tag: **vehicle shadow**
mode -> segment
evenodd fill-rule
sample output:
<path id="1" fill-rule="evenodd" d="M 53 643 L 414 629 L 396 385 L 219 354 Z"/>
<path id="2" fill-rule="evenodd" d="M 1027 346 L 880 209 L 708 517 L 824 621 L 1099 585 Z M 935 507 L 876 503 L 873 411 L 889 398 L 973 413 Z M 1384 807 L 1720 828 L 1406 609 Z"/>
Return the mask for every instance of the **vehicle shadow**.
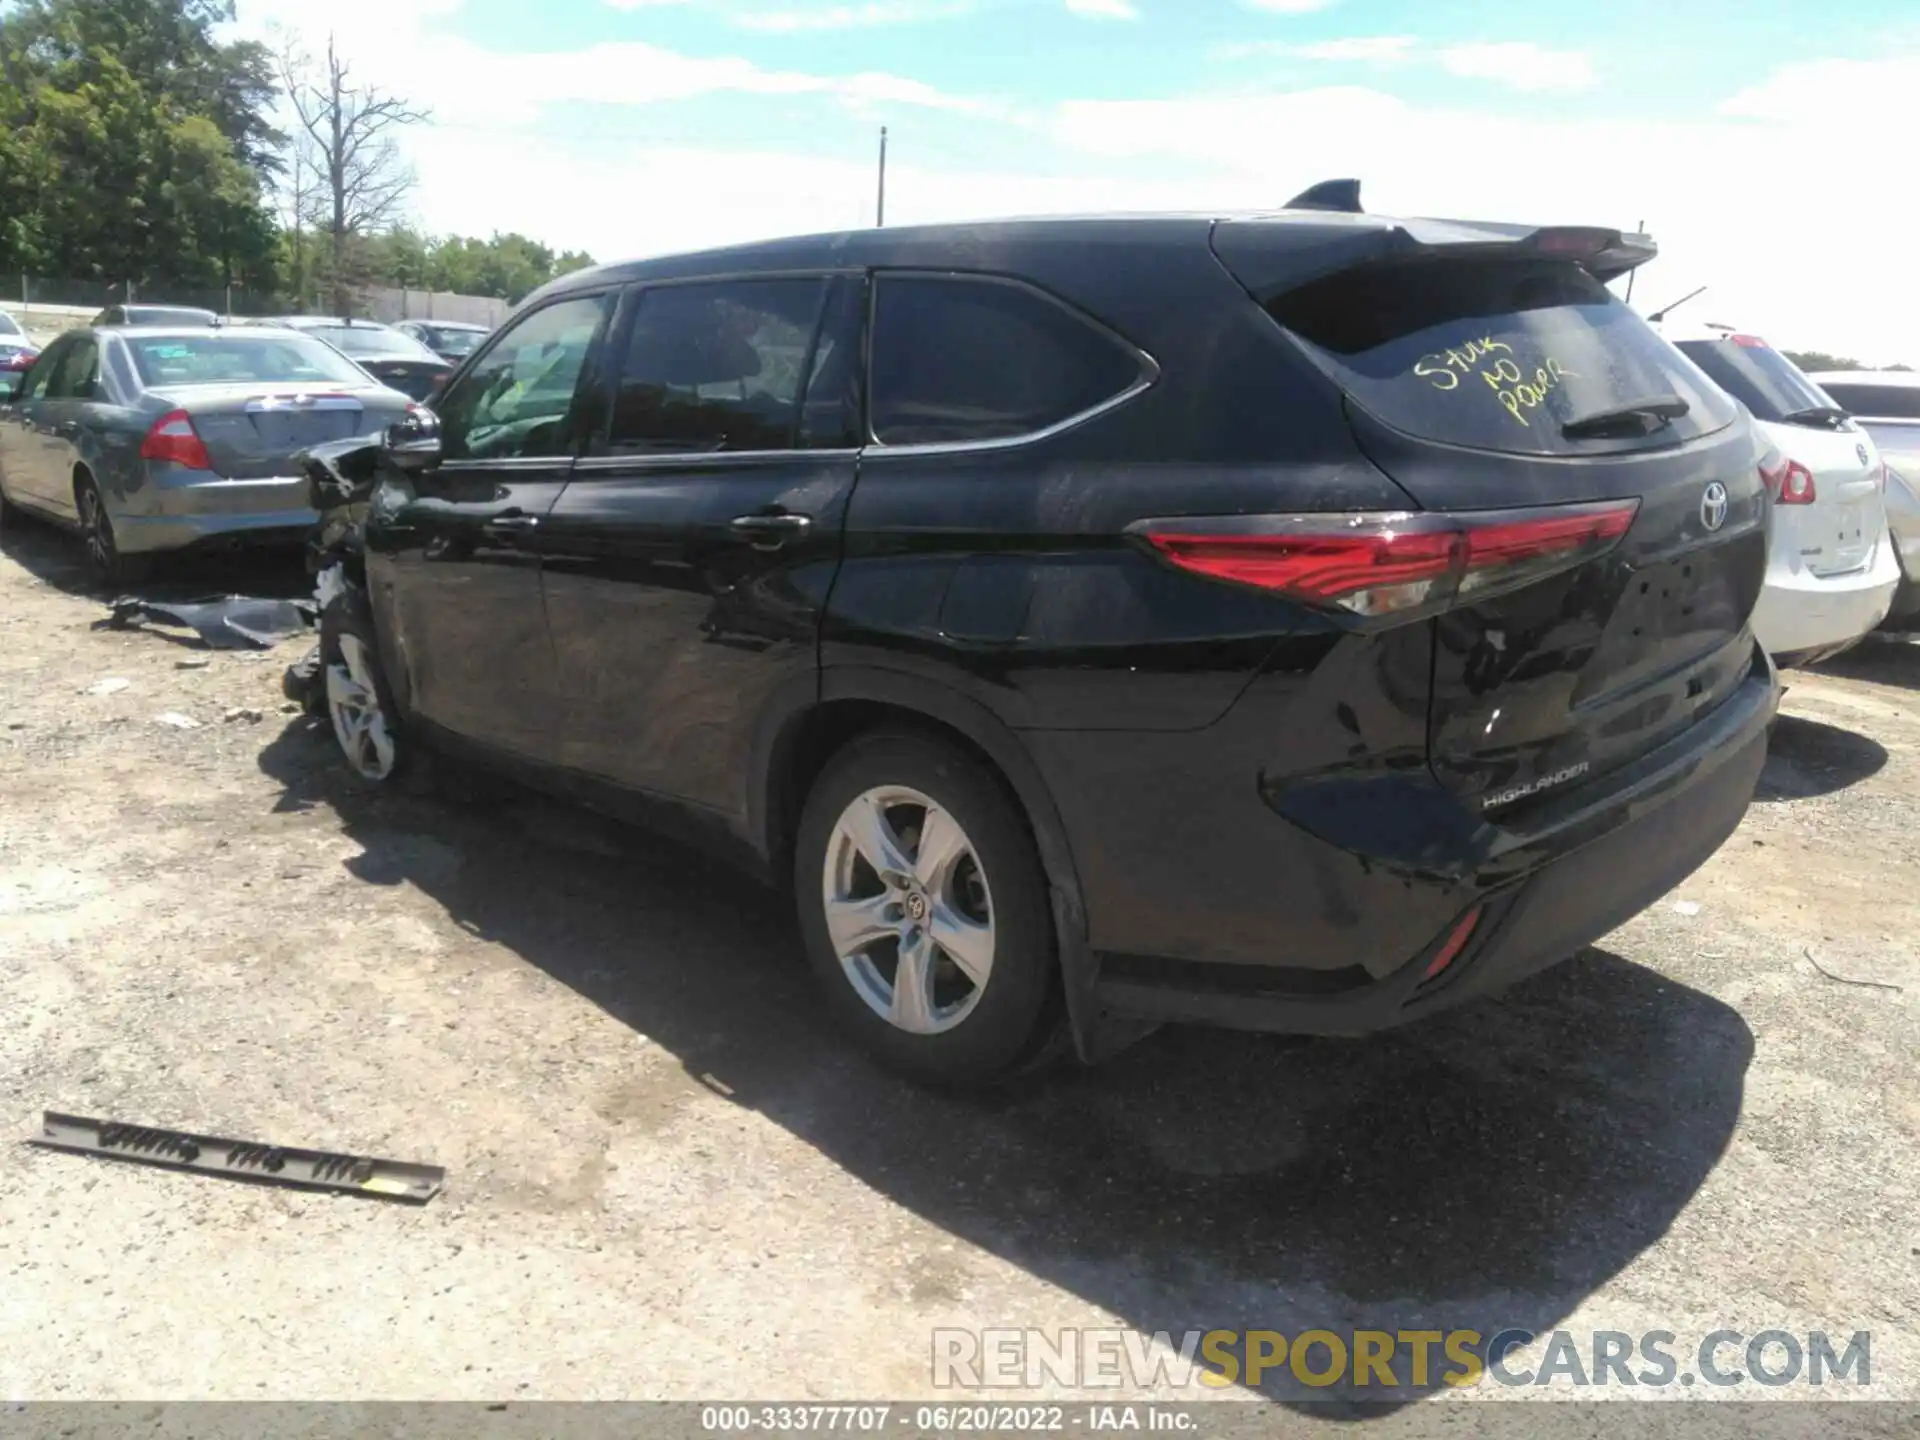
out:
<path id="1" fill-rule="evenodd" d="M 214 594 L 236 593 L 272 598 L 299 598 L 311 595 L 314 581 L 306 572 L 302 553 L 297 548 L 221 551 L 166 556 L 150 580 L 121 592 L 94 585 L 85 568 L 80 539 L 38 518 L 10 516 L 0 528 L 0 552 L 46 584 L 71 595 L 107 601 L 120 593 L 135 593 L 150 599 L 178 601 Z"/>
<path id="2" fill-rule="evenodd" d="M 1755 794 L 1756 801 L 1774 803 L 1806 799 L 1838 792 L 1873 776 L 1887 764 L 1889 756 L 1885 748 L 1870 737 L 1820 721 L 1783 713 L 1776 721 L 1769 738 L 1768 756 Z"/>
<path id="3" fill-rule="evenodd" d="M 1216 1330 L 1549 1330 L 1666 1233 L 1724 1153 L 1739 1113 L 1754 1040 L 1739 1014 L 1717 1000 L 1606 950 L 1595 950 L 1498 998 L 1364 1041 L 1302 1041 L 1168 1028 L 1092 1072 L 1067 1066 L 1012 1093 L 973 1099 L 926 1092 L 884 1075 L 842 1045 L 815 999 L 786 902 L 691 854 L 568 810 L 561 824 L 529 826 L 520 804 L 464 805 L 357 790 L 317 721 L 296 721 L 264 751 L 261 766 L 285 788 L 281 808 L 332 807 L 363 851 L 348 867 L 369 884 L 415 884 L 471 934 L 505 947 L 673 1054 L 661 1085 L 718 1092 L 772 1120 L 905 1209 L 1147 1333 Z M 1271 1399 L 1357 1416 L 1355 1401 L 1407 1403 L 1441 1387 L 1439 1350 L 1424 1386 L 1402 1367 L 1393 1390 L 1311 1390 L 1276 1370 L 1257 1387 Z M 930 1355 L 931 1335 L 901 1341 Z"/>
<path id="4" fill-rule="evenodd" d="M 1858 645 L 1812 668 L 1818 673 L 1920 690 L 1920 635 L 1874 632 Z"/>

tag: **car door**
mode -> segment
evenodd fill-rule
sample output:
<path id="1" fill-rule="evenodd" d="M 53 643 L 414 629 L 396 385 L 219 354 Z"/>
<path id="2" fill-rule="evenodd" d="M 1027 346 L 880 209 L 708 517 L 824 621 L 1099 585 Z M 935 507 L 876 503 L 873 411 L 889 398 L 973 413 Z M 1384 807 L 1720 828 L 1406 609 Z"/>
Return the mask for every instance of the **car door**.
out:
<path id="1" fill-rule="evenodd" d="M 441 399 L 442 460 L 436 468 L 383 484 L 376 522 L 369 525 L 369 573 L 385 626 L 399 641 L 388 661 L 404 668 L 410 712 L 453 734 L 521 759 L 550 763 L 558 754 L 558 686 L 539 588 L 539 530 L 566 482 L 584 425 L 582 401 L 598 393 L 588 378 L 614 304 L 612 292 L 562 297 L 518 317 Z"/>
<path id="2" fill-rule="evenodd" d="M 44 508 L 64 519 L 78 520 L 74 475 L 82 455 L 82 431 L 93 417 L 92 408 L 102 395 L 99 343 L 91 334 L 77 336 L 50 378 L 44 396 L 37 402 L 33 428 L 40 443 L 40 456 L 35 471 Z"/>
<path id="3" fill-rule="evenodd" d="M 838 560 L 840 529 L 856 475 L 859 363 L 865 281 L 855 276 L 804 275 L 673 283 L 629 292 L 609 351 L 607 415 L 543 530 L 543 587 L 567 704 L 564 755 L 567 765 L 625 787 L 744 818 L 748 762 L 755 722 L 774 691 L 817 684 L 817 631 Z"/>
<path id="4" fill-rule="evenodd" d="M 20 394 L 0 417 L 0 469 L 8 496 L 20 505 L 43 511 L 49 508 L 47 473 L 51 462 L 42 428 L 49 383 L 79 338 L 65 335 L 51 343 L 24 378 Z"/>

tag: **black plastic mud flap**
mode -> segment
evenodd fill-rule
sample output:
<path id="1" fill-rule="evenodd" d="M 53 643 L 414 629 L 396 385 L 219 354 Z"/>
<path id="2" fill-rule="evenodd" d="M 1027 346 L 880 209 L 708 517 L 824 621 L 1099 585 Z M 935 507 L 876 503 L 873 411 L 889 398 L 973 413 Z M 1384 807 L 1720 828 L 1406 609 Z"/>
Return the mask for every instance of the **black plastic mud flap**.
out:
<path id="1" fill-rule="evenodd" d="M 440 1191 L 446 1175 L 442 1167 L 256 1143 L 46 1111 L 41 1133 L 31 1142 L 42 1147 L 301 1188 L 335 1191 L 424 1204 Z"/>

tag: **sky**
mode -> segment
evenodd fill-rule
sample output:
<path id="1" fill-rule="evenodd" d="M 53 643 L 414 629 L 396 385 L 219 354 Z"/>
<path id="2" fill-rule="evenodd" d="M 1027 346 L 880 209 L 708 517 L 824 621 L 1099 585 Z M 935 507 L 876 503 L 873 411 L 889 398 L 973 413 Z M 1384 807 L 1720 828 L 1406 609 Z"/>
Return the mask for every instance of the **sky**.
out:
<path id="1" fill-rule="evenodd" d="M 511 231 L 609 260 L 874 223 L 878 128 L 889 128 L 888 224 L 1110 210 L 1244 211 L 1274 208 L 1315 180 L 1355 176 L 1373 213 L 1634 227 L 1644 222 L 1662 253 L 1635 278 L 1632 302 L 1646 312 L 1707 285 L 1677 318 L 1733 324 L 1782 346 L 1920 365 L 1920 185 L 1920 14 L 1909 0 L 1004 0 L 237 0 L 241 33 L 324 49 L 330 32 L 356 72 L 432 111 L 403 141 L 418 178 L 410 220 L 433 234 Z"/>

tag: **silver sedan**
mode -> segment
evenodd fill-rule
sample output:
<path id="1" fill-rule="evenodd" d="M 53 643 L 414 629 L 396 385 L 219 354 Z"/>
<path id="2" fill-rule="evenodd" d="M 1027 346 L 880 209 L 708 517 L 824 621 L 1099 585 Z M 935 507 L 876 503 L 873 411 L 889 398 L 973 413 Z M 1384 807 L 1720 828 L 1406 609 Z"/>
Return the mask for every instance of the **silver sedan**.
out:
<path id="1" fill-rule="evenodd" d="M 100 583 L 119 585 L 138 579 L 158 553 L 216 546 L 296 544 L 316 519 L 294 454 L 316 443 L 377 432 L 406 413 L 412 403 L 324 343 L 282 328 L 104 328 L 73 330 L 50 344 L 24 378 L 0 375 L 0 507 L 18 507 L 80 532 L 90 568 Z"/>

